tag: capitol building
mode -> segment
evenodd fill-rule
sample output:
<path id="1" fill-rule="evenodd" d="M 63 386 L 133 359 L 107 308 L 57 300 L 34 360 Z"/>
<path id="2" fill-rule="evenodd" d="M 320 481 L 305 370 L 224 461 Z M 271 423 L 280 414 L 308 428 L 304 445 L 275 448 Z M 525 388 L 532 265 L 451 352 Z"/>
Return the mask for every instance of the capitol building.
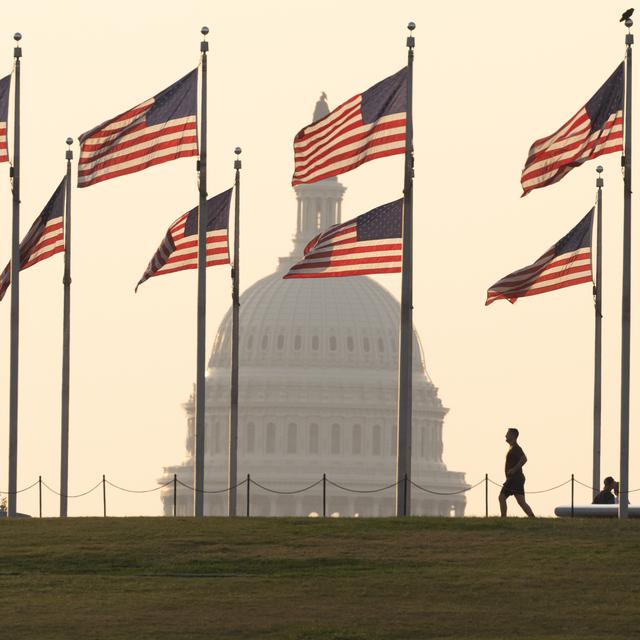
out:
<path id="1" fill-rule="evenodd" d="M 297 219 L 292 254 L 279 260 L 276 271 L 249 287 L 240 297 L 238 457 L 238 481 L 251 474 L 250 513 L 256 516 L 305 515 L 322 513 L 322 482 L 302 493 L 293 493 L 327 477 L 326 515 L 355 516 L 392 516 L 395 512 L 395 488 L 372 492 L 395 483 L 398 349 L 400 309 L 398 301 L 382 286 L 367 276 L 312 279 L 282 279 L 288 268 L 302 256 L 304 247 L 318 232 L 341 221 L 344 188 L 335 177 L 320 182 L 296 187 Z M 436 386 L 428 376 L 418 335 L 414 330 L 413 357 L 412 481 L 431 492 L 414 487 L 411 492 L 411 514 L 419 515 L 463 516 L 466 502 L 464 490 L 469 487 L 462 472 L 449 471 L 443 460 L 443 421 L 448 410 L 443 405 Z M 206 382 L 205 491 L 225 490 L 227 477 L 231 358 L 231 308 L 219 326 L 208 365 Z M 175 474 L 182 483 L 193 487 L 195 400 L 193 394 L 183 406 L 186 413 L 186 455 L 181 463 L 165 467 L 161 483 L 170 482 Z M 227 515 L 227 492 L 205 494 L 204 515 Z M 176 512 L 180 516 L 194 515 L 194 492 L 178 484 Z M 171 483 L 161 491 L 164 515 L 173 515 L 173 487 Z M 237 514 L 246 513 L 246 484 L 237 489 Z M 322 98 L 316 107 L 314 121 L 329 111 Z"/>

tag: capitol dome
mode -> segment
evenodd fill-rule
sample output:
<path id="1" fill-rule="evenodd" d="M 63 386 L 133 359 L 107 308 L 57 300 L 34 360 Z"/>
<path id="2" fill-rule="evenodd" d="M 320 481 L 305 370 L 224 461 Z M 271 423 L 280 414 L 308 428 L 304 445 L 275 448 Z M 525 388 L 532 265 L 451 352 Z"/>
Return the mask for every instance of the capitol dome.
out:
<path id="1" fill-rule="evenodd" d="M 305 245 L 321 230 L 340 221 L 344 188 L 334 177 L 317 183 L 297 186 L 297 221 L 292 254 L 280 260 L 275 272 L 250 286 L 240 297 L 239 328 L 238 478 L 239 482 L 251 474 L 250 509 L 252 515 L 305 515 L 322 512 L 322 483 L 304 492 L 293 493 L 327 477 L 327 514 L 374 516 L 395 514 L 395 488 L 377 491 L 395 483 L 399 320 L 399 302 L 382 286 L 367 276 L 283 280 L 287 268 L 301 257 Z M 413 333 L 412 480 L 429 491 L 414 488 L 411 493 L 411 514 L 463 515 L 466 502 L 464 473 L 448 471 L 443 461 L 443 421 L 447 411 L 427 373 L 418 337 Z M 218 328 L 207 370 L 205 434 L 205 491 L 205 515 L 226 515 L 231 353 L 231 308 Z M 165 467 L 163 484 L 175 476 L 186 485 L 193 486 L 194 435 L 194 395 L 184 405 L 187 416 L 187 457 L 181 464 Z M 177 500 L 177 515 L 193 515 L 193 493 L 180 485 Z M 166 516 L 173 512 L 173 489 L 171 484 L 161 491 Z M 238 489 L 237 504 L 238 514 L 246 510 L 246 485 Z M 319 101 L 316 112 L 326 109 Z"/>
<path id="2" fill-rule="evenodd" d="M 399 303 L 387 290 L 368 277 L 357 277 L 325 279 L 283 280 L 283 270 L 279 271 L 255 283 L 242 296 L 241 308 L 239 361 L 241 367 L 302 369 L 306 371 L 336 369 L 333 375 L 348 378 L 353 375 L 353 369 L 362 369 L 375 375 L 382 371 L 396 373 L 398 362 L 398 329 Z M 231 309 L 220 324 L 209 364 L 210 371 L 227 367 L 231 357 Z M 413 371 L 422 372 L 421 357 L 414 359 Z M 421 353 L 414 332 L 414 353 Z"/>

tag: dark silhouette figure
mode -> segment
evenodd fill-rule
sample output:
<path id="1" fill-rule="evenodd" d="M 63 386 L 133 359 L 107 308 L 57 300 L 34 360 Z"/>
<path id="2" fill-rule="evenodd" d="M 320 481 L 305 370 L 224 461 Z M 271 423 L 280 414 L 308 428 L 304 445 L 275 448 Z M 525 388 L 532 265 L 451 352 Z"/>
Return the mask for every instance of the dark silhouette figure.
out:
<path id="1" fill-rule="evenodd" d="M 592 504 L 615 504 L 616 502 L 614 492 L 617 494 L 617 483 L 613 477 L 609 476 L 604 479 L 604 487 L 594 498 Z"/>
<path id="2" fill-rule="evenodd" d="M 507 498 L 513 495 L 520 506 L 528 517 L 535 517 L 532 510 L 525 500 L 525 493 L 524 489 L 525 477 L 521 469 L 527 461 L 526 455 L 522 449 L 517 443 L 519 433 L 517 429 L 513 428 L 508 428 L 505 438 L 510 447 L 506 457 L 505 468 L 506 480 L 502 487 L 499 497 L 501 516 L 506 518 L 507 512 Z"/>
<path id="3" fill-rule="evenodd" d="M 623 22 L 630 18 L 634 11 L 634 8 L 630 8 L 625 11 L 620 19 L 620 22 Z"/>

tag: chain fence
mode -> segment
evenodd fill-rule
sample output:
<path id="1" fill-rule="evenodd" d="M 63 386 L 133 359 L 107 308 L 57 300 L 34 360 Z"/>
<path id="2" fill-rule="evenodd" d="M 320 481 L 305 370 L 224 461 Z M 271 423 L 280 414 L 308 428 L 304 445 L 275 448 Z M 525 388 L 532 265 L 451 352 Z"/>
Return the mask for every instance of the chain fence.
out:
<path id="1" fill-rule="evenodd" d="M 251 516 L 251 504 L 250 499 L 252 486 L 268 493 L 285 496 L 303 494 L 319 486 L 322 486 L 322 503 L 321 516 L 327 517 L 328 487 L 352 494 L 372 494 L 384 492 L 402 485 L 399 495 L 403 497 L 403 507 L 401 515 L 408 514 L 407 504 L 410 488 L 436 496 L 454 496 L 464 494 L 484 485 L 485 493 L 485 517 L 489 517 L 489 485 L 502 488 L 503 484 L 492 479 L 487 474 L 477 482 L 457 491 L 440 491 L 435 488 L 428 488 L 405 476 L 402 480 L 376 488 L 360 488 L 346 486 L 328 478 L 326 474 L 314 482 L 298 489 L 284 490 L 267 486 L 253 479 L 249 473 L 246 478 L 232 486 L 211 490 L 198 489 L 178 479 L 175 473 L 173 479 L 149 489 L 135 489 L 124 487 L 109 480 L 103 475 L 100 481 L 84 492 L 64 495 L 54 489 L 39 476 L 35 482 L 14 492 L 15 495 L 24 493 L 38 487 L 39 518 L 42 518 L 42 504 L 43 488 L 56 496 L 72 499 L 84 497 L 102 487 L 102 498 L 103 516 L 107 516 L 107 486 L 118 491 L 133 494 L 145 494 L 160 491 L 172 485 L 173 501 L 173 517 L 177 516 L 177 505 L 178 485 L 190 492 L 216 495 L 225 494 L 244 487 L 245 495 L 246 517 Z M 540 494 L 554 491 L 571 484 L 571 514 L 573 518 L 575 484 L 595 494 L 599 489 L 579 480 L 572 474 L 570 478 L 560 483 L 545 489 L 527 490 L 526 494 Z M 0 517 L 7 516 L 6 497 L 0 501 Z M 619 492 L 620 496 L 637 492 L 640 488 Z M 10 496 L 9 492 L 0 490 L 0 496 Z"/>

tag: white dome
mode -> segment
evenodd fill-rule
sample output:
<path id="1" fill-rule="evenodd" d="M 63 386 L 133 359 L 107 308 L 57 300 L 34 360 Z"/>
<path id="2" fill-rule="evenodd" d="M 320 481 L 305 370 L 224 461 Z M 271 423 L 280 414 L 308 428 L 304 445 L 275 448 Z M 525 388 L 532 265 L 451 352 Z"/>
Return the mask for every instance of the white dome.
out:
<path id="1" fill-rule="evenodd" d="M 386 289 L 367 276 L 343 278 L 292 280 L 282 278 L 283 269 L 253 284 L 241 297 L 240 316 L 240 366 L 265 367 L 282 366 L 308 369 L 334 367 L 397 370 L 400 308 L 398 302 Z M 220 324 L 208 367 L 228 367 L 231 355 L 231 314 L 230 309 Z M 422 370 L 422 359 L 417 339 L 414 332 L 414 369 Z"/>

